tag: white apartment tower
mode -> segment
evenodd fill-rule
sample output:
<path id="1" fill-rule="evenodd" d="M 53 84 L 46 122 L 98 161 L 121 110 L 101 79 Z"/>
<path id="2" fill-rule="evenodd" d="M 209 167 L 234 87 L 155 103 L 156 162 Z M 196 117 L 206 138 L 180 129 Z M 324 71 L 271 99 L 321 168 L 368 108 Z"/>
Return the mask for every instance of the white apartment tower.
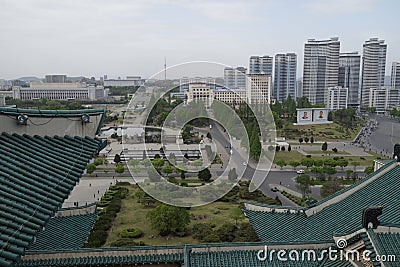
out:
<path id="1" fill-rule="evenodd" d="M 381 90 L 384 85 L 385 71 L 386 60 L 387 44 L 384 43 L 384 40 L 380 40 L 377 38 L 372 38 L 363 44 L 362 72 L 361 91 L 361 106 L 370 106 L 370 90 L 373 89 Z"/>
<path id="2" fill-rule="evenodd" d="M 325 103 L 327 98 L 328 88 L 333 87 L 338 85 L 339 58 L 340 46 L 339 38 L 335 37 L 328 40 L 321 40 L 309 39 L 305 45 L 304 50 L 303 86 L 303 96 L 307 97 L 311 104 L 321 104 Z"/>

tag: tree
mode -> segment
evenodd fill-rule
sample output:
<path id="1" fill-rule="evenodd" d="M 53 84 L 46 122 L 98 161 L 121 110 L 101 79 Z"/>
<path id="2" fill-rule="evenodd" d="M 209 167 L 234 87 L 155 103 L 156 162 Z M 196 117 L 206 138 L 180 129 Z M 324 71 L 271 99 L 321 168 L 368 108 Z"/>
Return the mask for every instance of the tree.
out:
<path id="1" fill-rule="evenodd" d="M 91 175 L 96 169 L 96 165 L 93 163 L 89 163 L 86 167 L 87 173 Z"/>
<path id="2" fill-rule="evenodd" d="M 162 204 L 161 204 L 147 213 L 146 217 L 148 218 L 153 229 L 157 231 L 162 237 L 171 233 L 182 233 L 185 231 L 186 227 L 190 222 L 190 214 L 188 210 L 184 208 Z"/>
<path id="3" fill-rule="evenodd" d="M 351 177 L 352 172 L 353 174 L 353 170 L 346 170 L 346 179 L 350 179 Z"/>
<path id="4" fill-rule="evenodd" d="M 305 174 L 302 174 L 296 177 L 296 187 L 301 191 L 303 198 L 306 194 L 311 193 L 311 181 L 310 176 Z"/>
<path id="5" fill-rule="evenodd" d="M 119 154 L 115 154 L 114 161 L 116 163 L 120 163 L 121 161 L 120 155 Z"/>
<path id="6" fill-rule="evenodd" d="M 364 173 L 368 175 L 374 172 L 374 166 L 368 166 L 364 169 Z"/>
<path id="7" fill-rule="evenodd" d="M 281 160 L 277 160 L 276 163 L 277 165 L 281 167 L 281 170 L 285 165 L 286 167 L 286 162 L 285 161 L 280 159 Z"/>
<path id="8" fill-rule="evenodd" d="M 285 151 L 285 146 L 281 146 L 281 151 Z"/>
<path id="9" fill-rule="evenodd" d="M 94 161 L 94 165 L 98 166 L 103 164 L 103 158 L 96 158 Z"/>
<path id="10" fill-rule="evenodd" d="M 296 170 L 294 169 L 300 165 L 300 162 L 296 161 L 291 161 L 290 160 L 289 165 L 293 167 L 294 170 Z"/>
<path id="11" fill-rule="evenodd" d="M 310 158 L 302 158 L 300 163 L 302 166 L 306 166 L 308 168 L 312 167 L 314 164 L 314 160 Z"/>
<path id="12" fill-rule="evenodd" d="M 173 171 L 171 166 L 169 164 L 167 165 L 162 168 L 162 172 L 166 174 L 168 178 L 168 175 L 172 173 L 172 171 Z"/>
<path id="13" fill-rule="evenodd" d="M 281 146 L 277 145 L 275 150 L 277 151 L 275 152 L 279 152 L 280 151 L 280 147 Z"/>
<path id="14" fill-rule="evenodd" d="M 303 138 L 300 137 L 299 140 L 300 145 L 303 141 Z"/>
<path id="15" fill-rule="evenodd" d="M 120 162 L 116 164 L 115 171 L 117 173 L 123 173 L 124 171 L 124 164 L 121 162 Z"/>
<path id="16" fill-rule="evenodd" d="M 343 172 L 344 168 L 344 167 L 348 166 L 348 160 L 343 158 L 342 158 L 338 160 L 337 161 L 337 165 L 341 167 Z"/>
<path id="17" fill-rule="evenodd" d="M 324 142 L 322 145 L 321 150 L 322 148 L 322 151 L 326 152 L 328 148 L 328 146 L 327 142 Z"/>
<path id="18" fill-rule="evenodd" d="M 236 182 L 236 181 L 238 177 L 237 173 L 236 172 L 236 168 L 234 168 L 230 170 L 228 174 L 228 180 L 232 182 Z"/>
<path id="19" fill-rule="evenodd" d="M 236 207 L 231 210 L 229 214 L 231 218 L 235 221 L 235 225 L 237 225 L 239 220 L 243 220 L 245 217 L 241 210 L 240 209 Z"/>
<path id="20" fill-rule="evenodd" d="M 311 136 L 310 141 L 311 144 L 315 143 L 314 142 L 314 138 L 315 137 Z"/>
<path id="21" fill-rule="evenodd" d="M 155 169 L 156 168 L 158 170 L 162 169 L 161 168 L 164 164 L 164 160 L 163 160 L 160 158 L 155 158 L 152 162 L 152 163 Z"/>
<path id="22" fill-rule="evenodd" d="M 305 137 L 304 140 L 305 143 L 308 143 L 309 142 L 309 138 L 307 137 Z"/>
<path id="23" fill-rule="evenodd" d="M 291 148 L 291 147 L 290 143 L 287 150 L 288 150 L 289 153 L 292 149 Z"/>
<path id="24" fill-rule="evenodd" d="M 208 138 L 211 140 L 212 140 L 212 137 L 209 131 L 206 136 Z"/>
<path id="25" fill-rule="evenodd" d="M 342 189 L 343 189 L 343 186 L 340 184 L 338 179 L 334 179 L 332 180 L 327 182 L 321 187 L 320 194 L 322 198 L 325 198 L 333 194 Z"/>
<path id="26" fill-rule="evenodd" d="M 201 180 L 205 182 L 211 181 L 210 180 L 212 176 L 211 173 L 207 167 L 206 169 L 200 170 L 198 174 L 199 181 L 200 180 Z"/>

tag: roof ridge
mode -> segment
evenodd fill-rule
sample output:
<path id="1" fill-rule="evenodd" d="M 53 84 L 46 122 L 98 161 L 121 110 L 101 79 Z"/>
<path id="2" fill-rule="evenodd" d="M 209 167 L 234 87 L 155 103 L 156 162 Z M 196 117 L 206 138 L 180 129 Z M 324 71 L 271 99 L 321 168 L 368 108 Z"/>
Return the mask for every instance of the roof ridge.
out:
<path id="1" fill-rule="evenodd" d="M 318 202 L 313 206 L 306 209 L 305 212 L 307 216 L 311 216 L 334 204 L 338 203 L 350 196 L 354 193 L 362 189 L 369 184 L 379 178 L 383 175 L 391 171 L 399 166 L 398 162 L 392 161 L 394 162 L 389 163 L 357 182 L 352 185 L 341 190 L 327 198 L 323 199 L 322 201 Z"/>

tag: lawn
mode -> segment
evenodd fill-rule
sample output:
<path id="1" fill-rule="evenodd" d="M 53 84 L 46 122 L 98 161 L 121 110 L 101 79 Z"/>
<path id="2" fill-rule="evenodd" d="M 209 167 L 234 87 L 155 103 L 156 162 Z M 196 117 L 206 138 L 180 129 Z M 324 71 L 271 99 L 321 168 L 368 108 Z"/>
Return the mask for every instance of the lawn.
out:
<path id="1" fill-rule="evenodd" d="M 314 138 L 314 142 L 321 141 L 348 141 L 353 140 L 361 129 L 362 125 L 358 125 L 350 129 L 347 129 L 336 123 L 328 124 L 304 125 L 294 125 L 290 123 L 286 123 L 282 129 L 277 129 L 277 136 L 284 137 L 288 140 L 298 140 L 300 137 L 304 139 L 306 137 L 311 138 L 312 135 Z"/>
<path id="2" fill-rule="evenodd" d="M 310 154 L 323 154 L 326 153 L 321 150 L 304 150 L 305 153 Z M 344 151 L 340 151 L 336 152 L 328 151 L 329 154 L 338 155 L 350 155 L 350 153 Z"/>
<path id="3" fill-rule="evenodd" d="M 108 234 L 107 240 L 105 246 L 109 246 L 120 238 L 119 234 L 123 229 L 132 228 L 138 228 L 143 232 L 143 236 L 133 240 L 137 242 L 142 241 L 147 245 L 161 245 L 184 244 L 195 244 L 200 242 L 190 236 L 180 237 L 172 235 L 164 237 L 159 236 L 156 231 L 152 229 L 150 224 L 146 217 L 147 212 L 151 210 L 154 207 L 147 207 L 139 203 L 137 199 L 134 196 L 135 192 L 140 189 L 133 185 L 125 186 L 130 190 L 126 198 L 122 200 L 122 208 L 115 219 L 112 227 Z M 207 205 L 190 209 L 191 217 L 191 222 L 189 227 L 196 223 L 213 223 L 218 227 L 228 222 L 235 223 L 233 219 L 230 218 L 230 210 L 239 206 L 239 204 L 226 202 L 217 201 Z M 246 218 L 243 222 L 248 220 Z"/>
<path id="4" fill-rule="evenodd" d="M 360 167 L 361 166 L 369 166 L 373 165 L 374 160 L 378 158 L 379 157 L 382 159 L 389 159 L 389 158 L 379 154 L 371 152 L 366 152 L 372 156 L 359 157 L 361 156 L 349 156 L 337 153 L 334 153 L 330 152 L 330 156 L 312 156 L 312 159 L 325 159 L 343 156 L 343 157 L 349 161 L 349 166 L 353 166 L 353 164 L 351 163 L 358 162 Z M 305 158 L 305 156 L 297 151 L 293 150 L 289 152 L 287 151 L 283 151 L 275 152 L 274 164 L 278 160 L 283 160 L 287 163 L 291 161 L 301 161 L 301 159 Z M 320 153 L 321 155 L 322 151 L 316 151 Z M 342 153 L 344 152 L 339 152 Z"/>

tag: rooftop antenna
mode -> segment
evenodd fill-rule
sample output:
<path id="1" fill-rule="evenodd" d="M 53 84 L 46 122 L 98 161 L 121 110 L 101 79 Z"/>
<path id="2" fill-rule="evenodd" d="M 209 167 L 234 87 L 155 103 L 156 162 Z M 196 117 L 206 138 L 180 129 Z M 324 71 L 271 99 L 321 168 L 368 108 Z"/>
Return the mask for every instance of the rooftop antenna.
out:
<path id="1" fill-rule="evenodd" d="M 166 56 L 164 59 L 164 80 L 166 81 L 167 74 L 166 73 L 167 64 L 166 61 Z"/>

